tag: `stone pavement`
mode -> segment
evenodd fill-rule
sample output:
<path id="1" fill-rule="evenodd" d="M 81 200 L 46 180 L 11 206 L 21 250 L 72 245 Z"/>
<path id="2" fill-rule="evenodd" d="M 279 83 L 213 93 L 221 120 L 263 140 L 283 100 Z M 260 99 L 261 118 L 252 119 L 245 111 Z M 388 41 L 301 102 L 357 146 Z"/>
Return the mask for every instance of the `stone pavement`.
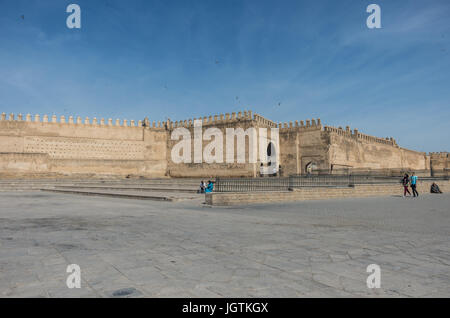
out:
<path id="1" fill-rule="evenodd" d="M 275 297 L 431 297 L 435 296 L 450 297 L 450 195 L 424 195 L 416 199 L 396 197 L 361 198 L 228 207 L 208 207 L 198 201 L 166 202 L 82 196 L 44 192 L 1 192 L 0 197 L 0 297 Z M 67 265 L 74 263 L 81 267 L 81 289 L 70 289 L 66 287 Z M 378 264 L 381 268 L 381 289 L 368 289 L 366 284 L 368 264 Z"/>

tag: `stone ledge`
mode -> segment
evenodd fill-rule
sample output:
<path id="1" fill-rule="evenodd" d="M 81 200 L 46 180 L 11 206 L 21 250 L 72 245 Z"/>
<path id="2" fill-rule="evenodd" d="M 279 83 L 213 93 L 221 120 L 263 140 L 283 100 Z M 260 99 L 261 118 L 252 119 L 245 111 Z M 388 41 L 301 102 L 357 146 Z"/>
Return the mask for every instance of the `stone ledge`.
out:
<path id="1" fill-rule="evenodd" d="M 353 187 L 343 188 L 316 188 L 294 189 L 293 191 L 277 192 L 225 193 L 209 193 L 205 195 L 205 200 L 206 204 L 211 205 L 223 206 L 249 204 L 254 203 L 263 203 L 293 201 L 314 200 L 318 200 L 336 198 L 367 197 L 397 195 L 403 195 L 403 187 L 399 184 L 388 184 L 382 185 L 378 184 L 376 185 L 357 185 Z M 433 181 L 419 181 L 417 189 L 419 194 L 430 193 L 430 187 Z M 450 192 L 450 180 L 437 180 L 436 182 L 443 193 Z"/>

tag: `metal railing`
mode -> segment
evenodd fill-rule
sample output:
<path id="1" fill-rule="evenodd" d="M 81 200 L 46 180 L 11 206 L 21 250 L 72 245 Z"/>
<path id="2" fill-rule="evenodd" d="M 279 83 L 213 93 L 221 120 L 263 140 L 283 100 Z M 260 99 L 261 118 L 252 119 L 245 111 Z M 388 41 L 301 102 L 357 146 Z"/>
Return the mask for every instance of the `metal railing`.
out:
<path id="1" fill-rule="evenodd" d="M 289 177 L 280 177 L 276 178 L 216 178 L 214 186 L 214 192 L 246 192 L 269 191 L 288 191 L 289 187 Z"/>
<path id="2" fill-rule="evenodd" d="M 442 178 L 446 180 L 449 180 L 450 178 L 450 170 L 449 168 L 445 168 L 443 169 L 439 169 L 441 170 L 434 169 L 431 174 L 432 177 Z"/>
<path id="3" fill-rule="evenodd" d="M 353 179 L 351 175 L 290 175 L 289 178 L 289 188 L 291 189 L 295 188 L 308 187 L 348 187 L 354 184 Z"/>
<path id="4" fill-rule="evenodd" d="M 309 175 L 292 175 L 288 177 L 252 178 L 216 178 L 214 186 L 214 192 L 253 192 L 288 191 L 297 188 L 330 187 L 351 187 L 355 185 L 374 184 L 401 184 L 403 178 L 396 176 L 364 175 L 355 175 L 351 174 L 345 175 L 334 175 L 330 174 L 316 175 L 311 174 Z M 428 181 L 448 180 L 448 177 L 444 176 L 440 177 L 419 177 L 419 180 Z"/>
<path id="5" fill-rule="evenodd" d="M 310 174 L 315 175 L 344 175 L 367 176 L 390 177 L 403 177 L 405 173 L 410 175 L 414 172 L 418 176 L 423 178 L 432 177 L 443 177 L 450 178 L 450 169 L 446 168 L 441 169 L 421 170 L 403 169 L 399 168 L 395 169 L 375 169 L 353 168 L 335 168 L 333 169 L 315 169 L 309 172 Z"/>

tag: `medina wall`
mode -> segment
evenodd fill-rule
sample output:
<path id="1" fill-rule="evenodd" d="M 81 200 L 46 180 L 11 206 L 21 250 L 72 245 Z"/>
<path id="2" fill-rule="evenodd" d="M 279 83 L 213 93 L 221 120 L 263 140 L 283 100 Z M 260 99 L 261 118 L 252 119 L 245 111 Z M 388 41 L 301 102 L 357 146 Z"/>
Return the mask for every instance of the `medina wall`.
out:
<path id="1" fill-rule="evenodd" d="M 328 159 L 328 137 L 322 134 L 322 125 L 320 119 L 311 119 L 311 120 L 291 122 L 277 125 L 280 129 L 280 144 L 281 160 L 283 175 L 300 174 L 305 174 L 308 166 L 312 164 L 318 169 L 327 169 L 329 164 Z"/>
<path id="2" fill-rule="evenodd" d="M 271 129 L 278 128 L 279 138 L 276 163 L 280 165 L 282 175 L 303 174 L 318 170 L 326 173 L 354 169 L 373 170 L 394 169 L 430 171 L 430 169 L 448 169 L 448 153 L 431 155 L 431 160 L 426 154 L 399 147 L 393 138 L 380 138 L 366 135 L 354 130 L 322 126 L 320 119 L 278 124 L 250 111 L 218 115 L 200 118 L 202 125 L 200 134 L 195 134 L 194 119 L 171 122 L 146 123 L 125 120 L 85 119 L 61 116 L 60 118 L 35 115 L 19 116 L 0 114 L 0 174 L 36 174 L 40 175 L 51 174 L 73 175 L 78 174 L 103 175 L 137 175 L 149 177 L 259 177 L 261 165 L 261 153 L 268 150 L 260 148 L 260 127 L 267 130 L 267 137 L 262 137 L 266 142 L 272 140 Z M 256 132 L 256 163 L 250 162 L 249 137 L 245 137 L 245 147 L 237 147 L 237 137 L 234 137 L 234 156 L 232 162 L 227 161 L 227 128 L 246 130 L 253 127 Z M 188 133 L 188 142 L 191 149 L 189 160 L 177 162 L 173 158 L 181 138 L 172 138 L 178 127 Z M 221 144 L 223 153 L 210 152 L 216 157 L 214 162 L 206 162 L 203 154 L 214 141 Z M 195 160 L 195 147 L 200 145 L 200 160 Z M 238 162 L 238 151 L 244 152 L 244 162 Z M 216 130 L 209 137 L 204 134 L 211 131 L 211 127 Z M 221 135 L 221 141 L 217 134 Z"/>
<path id="3" fill-rule="evenodd" d="M 98 121 L 95 117 L 92 121 L 87 118 L 83 121 L 78 116 L 77 120 L 70 116 L 67 122 L 63 115 L 58 122 L 54 115 L 49 123 L 48 115 L 41 119 L 38 114 L 33 118 L 28 114 L 24 120 L 20 114 L 16 120 L 13 115 L 2 115 L 0 119 L 0 173 L 49 173 L 64 174 L 68 175 L 81 174 L 123 175 L 134 174 L 149 176 L 164 176 L 166 172 L 166 130 L 161 124 L 150 127 L 143 127 L 141 123 L 116 120 L 114 125 L 112 119 Z"/>
<path id="4" fill-rule="evenodd" d="M 449 170 L 450 172 L 450 154 L 447 152 L 436 152 L 430 154 L 430 164 L 433 176 L 448 176 L 450 175 Z"/>
<path id="5" fill-rule="evenodd" d="M 211 127 L 217 128 L 223 136 L 221 142 L 224 152 L 221 156 L 223 163 L 194 163 L 194 154 L 190 158 L 190 163 L 174 163 L 171 157 L 171 153 L 175 146 L 181 139 L 170 140 L 174 129 L 181 127 L 186 128 L 189 132 L 191 150 L 193 154 L 195 141 L 194 124 L 195 119 L 170 123 L 170 128 L 167 153 L 168 153 L 168 175 L 175 177 L 208 177 L 212 176 L 225 177 L 254 177 L 259 176 L 261 162 L 259 154 L 266 149 L 260 149 L 259 140 L 259 128 L 267 128 L 267 139 L 266 143 L 272 141 L 271 129 L 278 128 L 279 137 L 277 153 L 277 162 L 281 167 L 282 175 L 298 174 L 305 173 L 304 168 L 313 161 L 319 169 L 326 169 L 330 166 L 328 154 L 329 136 L 323 133 L 323 129 L 320 119 L 286 123 L 276 123 L 249 111 L 199 118 L 202 122 L 202 134 Z M 246 163 L 238 163 L 236 141 L 234 145 L 234 158 L 233 163 L 226 163 L 226 128 L 241 128 L 245 130 L 252 127 L 258 132 L 256 149 L 259 158 L 255 164 L 249 163 L 249 142 L 247 137 L 244 151 Z M 206 148 L 211 141 L 202 139 L 202 150 Z"/>
<path id="6" fill-rule="evenodd" d="M 276 127 L 276 124 L 256 114 L 253 115 L 251 111 L 245 111 L 243 112 L 222 114 L 200 118 L 180 121 L 170 122 L 169 126 L 167 146 L 167 174 L 172 177 L 255 177 L 259 175 L 259 140 L 258 129 Z M 227 128 L 237 129 L 241 129 L 245 132 L 250 128 L 254 128 L 256 132 L 254 140 L 256 144 L 256 162 L 251 162 L 249 157 L 250 151 L 250 137 L 245 135 L 245 148 L 238 147 L 238 138 L 234 135 L 234 142 L 233 155 L 230 163 L 227 156 Z M 174 131 L 179 128 L 186 129 L 188 133 L 187 137 L 191 154 L 186 157 L 186 161 L 178 162 L 175 157 L 184 155 L 183 151 L 187 149 L 185 146 L 183 150 L 176 147 L 184 138 L 180 136 L 176 137 Z M 197 119 L 201 121 L 201 131 L 199 127 L 196 134 L 195 130 L 194 123 Z M 214 161 L 210 162 L 206 162 L 205 152 L 212 154 Z M 242 151 L 244 155 L 244 162 L 239 162 L 237 154 Z M 211 150 L 215 142 L 217 146 L 215 150 Z M 217 148 L 222 148 L 222 152 L 216 152 Z M 270 129 L 267 129 L 269 139 L 270 137 Z M 211 136 L 207 133 L 211 131 Z"/>
<path id="7" fill-rule="evenodd" d="M 222 162 L 206 163 L 203 157 L 197 164 L 194 159 L 194 143 L 201 143 L 203 152 L 215 137 L 207 140 L 196 138 L 194 123 L 196 118 L 182 121 L 170 122 L 168 126 L 169 131 L 167 145 L 168 175 L 172 177 L 257 177 L 260 173 L 260 151 L 265 152 L 265 149 L 260 149 L 259 138 L 259 128 L 267 129 L 266 143 L 272 141 L 271 129 L 278 128 L 279 136 L 277 154 L 277 164 L 281 166 L 281 175 L 304 174 L 307 166 L 312 163 L 319 169 L 328 169 L 330 165 L 329 156 L 329 146 L 330 140 L 329 135 L 323 133 L 323 127 L 320 119 L 315 119 L 278 124 L 250 111 L 218 115 L 200 118 L 202 125 L 201 136 L 210 128 L 218 129 L 223 138 L 220 142 L 223 150 L 221 157 Z M 247 136 L 244 150 L 246 163 L 239 163 L 237 159 L 237 138 L 234 143 L 234 158 L 233 163 L 226 163 L 226 128 L 241 129 L 255 128 L 257 135 L 256 151 L 258 158 L 257 163 L 249 163 L 249 140 Z M 189 132 L 191 155 L 188 163 L 172 161 L 172 152 L 175 146 L 180 142 L 181 138 L 170 138 L 176 128 L 186 128 Z"/>
<path id="8" fill-rule="evenodd" d="M 328 135 L 330 145 L 329 150 L 329 155 L 330 169 L 334 170 L 349 169 L 382 170 L 398 169 L 405 170 L 430 170 L 429 158 L 426 153 L 414 151 L 399 147 L 393 138 L 380 138 L 363 134 L 357 130 L 351 131 L 349 127 L 344 130 L 340 128 L 328 127 L 324 127 L 324 134 Z"/>
<path id="9" fill-rule="evenodd" d="M 324 173 L 340 173 L 359 170 L 372 170 L 380 172 L 394 170 L 410 170 L 421 171 L 422 174 L 429 175 L 430 171 L 430 157 L 423 153 L 399 147 L 393 138 L 381 138 L 363 134 L 356 130 L 351 131 L 349 127 L 345 129 L 326 126 L 322 126 L 320 119 L 314 120 L 299 121 L 279 124 L 280 132 L 281 162 L 285 175 L 296 174 L 304 174 L 317 172 Z M 447 160 L 440 157 L 448 157 L 435 155 L 435 167 L 442 168 Z"/>

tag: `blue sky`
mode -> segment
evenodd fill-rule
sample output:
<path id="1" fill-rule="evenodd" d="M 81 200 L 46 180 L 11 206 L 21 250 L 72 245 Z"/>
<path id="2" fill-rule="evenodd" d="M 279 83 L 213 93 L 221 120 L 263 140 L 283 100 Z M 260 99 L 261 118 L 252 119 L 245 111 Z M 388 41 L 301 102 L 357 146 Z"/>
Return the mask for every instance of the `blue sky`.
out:
<path id="1" fill-rule="evenodd" d="M 164 120 L 168 117 L 177 120 L 249 109 L 277 122 L 321 118 L 324 124 L 356 128 L 364 133 L 382 137 L 393 136 L 401 146 L 422 151 L 450 151 L 450 0 L 413 1 L 349 0 L 268 1 L 262 0 L 127 0 L 0 0 L 0 112 L 114 118 Z M 78 30 L 66 28 L 66 6 L 72 2 L 80 5 L 82 12 L 82 28 Z M 382 29 L 368 29 L 366 25 L 366 7 L 373 2 L 381 6 Z"/>

